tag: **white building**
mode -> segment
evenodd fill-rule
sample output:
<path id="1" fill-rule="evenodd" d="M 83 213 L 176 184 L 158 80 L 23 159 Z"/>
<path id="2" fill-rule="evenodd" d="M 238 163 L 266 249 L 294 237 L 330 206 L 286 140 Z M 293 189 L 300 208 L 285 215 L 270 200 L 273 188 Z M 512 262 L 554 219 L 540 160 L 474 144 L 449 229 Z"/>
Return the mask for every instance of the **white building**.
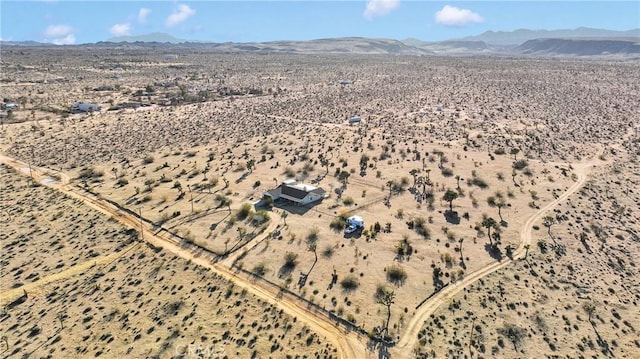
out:
<path id="1" fill-rule="evenodd" d="M 349 121 L 350 124 L 356 123 L 360 123 L 361 122 L 361 118 L 360 116 L 356 116 L 349 119 Z"/>
<path id="2" fill-rule="evenodd" d="M 326 196 L 326 192 L 324 189 L 307 184 L 298 184 L 293 178 L 285 181 L 277 187 L 271 190 L 264 192 L 264 195 L 273 199 L 274 201 L 283 199 L 299 205 L 306 205 L 321 200 Z"/>
<path id="3" fill-rule="evenodd" d="M 77 112 L 97 112 L 101 110 L 101 106 L 96 104 L 90 103 L 78 102 L 74 102 L 72 105 L 72 111 Z"/>

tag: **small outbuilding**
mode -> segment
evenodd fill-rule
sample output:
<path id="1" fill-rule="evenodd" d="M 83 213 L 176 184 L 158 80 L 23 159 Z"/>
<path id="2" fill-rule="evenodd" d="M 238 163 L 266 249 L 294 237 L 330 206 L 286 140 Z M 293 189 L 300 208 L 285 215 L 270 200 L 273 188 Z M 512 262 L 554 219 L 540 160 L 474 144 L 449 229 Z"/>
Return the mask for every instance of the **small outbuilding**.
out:
<path id="1" fill-rule="evenodd" d="M 360 116 L 356 116 L 349 119 L 349 121 L 350 124 L 356 123 L 360 123 L 361 122 L 361 118 Z"/>
<path id="2" fill-rule="evenodd" d="M 79 102 L 74 102 L 72 105 L 72 111 L 75 112 L 97 112 L 101 110 L 101 106 L 96 104 L 91 103 Z"/>
<path id="3" fill-rule="evenodd" d="M 274 201 L 280 200 L 284 200 L 292 202 L 298 205 L 306 205 L 323 199 L 326 195 L 326 191 L 322 188 L 307 184 L 297 183 L 293 178 L 285 181 L 277 187 L 271 190 L 264 192 L 264 196 L 269 197 Z"/>

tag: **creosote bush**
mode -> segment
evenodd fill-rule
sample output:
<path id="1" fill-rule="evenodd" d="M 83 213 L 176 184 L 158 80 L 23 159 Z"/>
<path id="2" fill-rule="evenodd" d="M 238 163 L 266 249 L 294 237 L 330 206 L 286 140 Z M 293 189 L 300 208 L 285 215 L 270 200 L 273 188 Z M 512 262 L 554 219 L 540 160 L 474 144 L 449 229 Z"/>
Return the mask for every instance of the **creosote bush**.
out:
<path id="1" fill-rule="evenodd" d="M 340 281 L 340 284 L 343 290 L 347 292 L 351 292 L 357 289 L 359 285 L 359 282 L 356 276 L 352 275 L 349 275 Z"/>
<path id="2" fill-rule="evenodd" d="M 386 273 L 387 279 L 389 282 L 394 284 L 398 286 L 404 284 L 405 280 L 406 282 L 407 275 L 406 271 L 401 267 L 398 265 L 393 265 L 386 268 Z"/>

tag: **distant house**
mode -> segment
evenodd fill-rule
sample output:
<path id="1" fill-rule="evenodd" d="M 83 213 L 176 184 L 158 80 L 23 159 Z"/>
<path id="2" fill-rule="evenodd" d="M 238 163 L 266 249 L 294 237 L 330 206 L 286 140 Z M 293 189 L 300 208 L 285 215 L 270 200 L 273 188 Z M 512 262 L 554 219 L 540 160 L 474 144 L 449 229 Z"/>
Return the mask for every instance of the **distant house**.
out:
<path id="1" fill-rule="evenodd" d="M 293 178 L 285 181 L 277 187 L 271 190 L 264 192 L 264 196 L 269 197 L 275 201 L 278 200 L 284 200 L 292 202 L 299 205 L 306 205 L 323 199 L 326 195 L 326 191 L 322 188 L 306 184 L 298 184 Z"/>
<path id="2" fill-rule="evenodd" d="M 96 104 L 90 103 L 78 102 L 74 102 L 72 105 L 72 111 L 75 112 L 96 112 L 101 110 L 101 106 Z"/>
<path id="3" fill-rule="evenodd" d="M 360 116 L 356 116 L 349 119 L 349 121 L 350 124 L 356 123 L 360 123 L 361 122 L 361 118 Z"/>
<path id="4" fill-rule="evenodd" d="M 339 83 L 341 85 L 348 85 L 352 84 L 352 81 L 350 80 L 340 80 Z"/>

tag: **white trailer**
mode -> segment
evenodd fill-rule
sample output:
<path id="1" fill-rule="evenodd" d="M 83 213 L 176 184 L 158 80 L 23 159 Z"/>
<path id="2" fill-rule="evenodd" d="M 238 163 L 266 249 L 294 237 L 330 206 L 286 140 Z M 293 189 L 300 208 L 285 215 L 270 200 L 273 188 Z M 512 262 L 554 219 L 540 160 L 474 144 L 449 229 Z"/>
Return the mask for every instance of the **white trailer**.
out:
<path id="1" fill-rule="evenodd" d="M 346 224 L 344 232 L 346 234 L 350 234 L 364 229 L 365 225 L 364 220 L 362 217 L 358 216 L 351 216 L 353 217 L 349 217 L 346 221 Z"/>

